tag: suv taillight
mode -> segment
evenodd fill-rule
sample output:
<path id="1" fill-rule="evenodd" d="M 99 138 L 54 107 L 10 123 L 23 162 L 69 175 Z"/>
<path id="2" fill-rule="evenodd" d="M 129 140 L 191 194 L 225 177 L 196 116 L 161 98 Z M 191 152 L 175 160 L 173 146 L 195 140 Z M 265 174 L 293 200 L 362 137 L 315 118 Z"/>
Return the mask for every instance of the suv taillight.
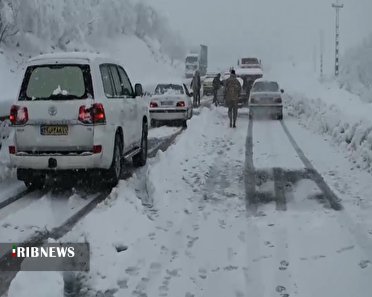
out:
<path id="1" fill-rule="evenodd" d="M 102 104 L 100 103 L 96 103 L 91 106 L 91 107 L 87 108 L 86 106 L 80 106 L 78 120 L 83 123 L 86 124 L 105 124 L 106 120 L 104 108 Z"/>
<path id="2" fill-rule="evenodd" d="M 155 102 L 150 102 L 150 108 L 157 108 L 158 106 L 159 105 Z"/>
<path id="3" fill-rule="evenodd" d="M 16 147 L 14 146 L 9 146 L 9 154 L 13 154 L 12 155 L 16 154 Z"/>
<path id="4" fill-rule="evenodd" d="M 179 107 L 185 107 L 186 105 L 184 101 L 179 101 L 179 103 L 178 101 L 176 106 Z"/>
<path id="5" fill-rule="evenodd" d="M 27 107 L 22 107 L 17 105 L 13 105 L 11 108 L 10 112 L 10 116 L 9 118 L 12 125 L 23 125 L 27 123 L 29 118 L 28 115 L 28 111 Z"/>

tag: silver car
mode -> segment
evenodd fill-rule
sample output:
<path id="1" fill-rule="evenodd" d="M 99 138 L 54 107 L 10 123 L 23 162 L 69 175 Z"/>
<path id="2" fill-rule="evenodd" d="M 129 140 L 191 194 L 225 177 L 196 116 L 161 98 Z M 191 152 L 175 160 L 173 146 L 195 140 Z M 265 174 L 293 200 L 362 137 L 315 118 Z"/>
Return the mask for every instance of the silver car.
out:
<path id="1" fill-rule="evenodd" d="M 279 84 L 275 81 L 270 81 L 262 79 L 257 79 L 254 83 L 251 90 L 249 98 L 249 117 L 253 119 L 253 116 L 267 116 L 274 117 L 279 120 L 283 120 L 283 109 L 282 94 L 284 93 L 284 89 L 280 89 Z"/>
<path id="2" fill-rule="evenodd" d="M 187 120 L 191 119 L 193 114 L 192 95 L 189 91 L 185 84 L 181 83 L 166 83 L 162 84 L 158 84 L 155 90 L 155 93 L 152 97 L 150 101 L 150 106 L 151 125 L 156 126 L 160 122 L 178 121 L 178 122 L 182 123 L 183 127 L 187 127 Z"/>

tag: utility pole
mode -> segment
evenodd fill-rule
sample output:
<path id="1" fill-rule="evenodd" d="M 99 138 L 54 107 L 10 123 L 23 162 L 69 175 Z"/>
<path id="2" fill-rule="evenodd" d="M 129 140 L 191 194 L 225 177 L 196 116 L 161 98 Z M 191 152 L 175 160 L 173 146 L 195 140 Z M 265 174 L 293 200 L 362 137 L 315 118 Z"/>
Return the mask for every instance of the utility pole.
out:
<path id="1" fill-rule="evenodd" d="M 339 17 L 340 11 L 344 6 L 344 5 L 339 3 L 339 0 L 337 0 L 337 3 L 332 4 L 332 7 L 335 9 L 336 13 L 336 26 L 335 35 L 336 33 L 335 40 L 335 76 L 337 77 L 339 74 L 339 46 L 340 34 L 340 30 Z"/>
<path id="2" fill-rule="evenodd" d="M 324 58 L 324 32 L 322 29 L 319 33 L 320 39 L 320 79 L 323 80 L 323 76 L 324 70 L 323 68 L 324 64 L 323 62 Z"/>

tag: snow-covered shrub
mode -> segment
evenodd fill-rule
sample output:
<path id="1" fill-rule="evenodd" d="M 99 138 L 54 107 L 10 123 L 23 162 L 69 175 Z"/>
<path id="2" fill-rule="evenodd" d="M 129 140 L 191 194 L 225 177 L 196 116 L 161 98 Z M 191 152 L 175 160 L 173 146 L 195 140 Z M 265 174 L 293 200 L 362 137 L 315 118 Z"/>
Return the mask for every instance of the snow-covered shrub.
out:
<path id="1" fill-rule="evenodd" d="M 336 145 L 347 153 L 351 161 L 357 164 L 357 166 L 367 170 L 368 172 L 372 173 L 372 121 L 364 120 L 360 118 L 346 116 L 337 106 L 328 104 L 324 101 L 320 99 L 311 99 L 299 94 L 291 94 L 291 96 L 286 96 L 285 101 L 288 115 L 298 118 L 301 124 L 317 133 L 330 136 Z"/>
<path id="2" fill-rule="evenodd" d="M 350 49 L 342 59 L 342 67 L 339 81 L 342 87 L 351 92 L 360 96 L 362 100 L 368 102 L 372 102 L 372 33 L 362 44 L 357 47 Z"/>

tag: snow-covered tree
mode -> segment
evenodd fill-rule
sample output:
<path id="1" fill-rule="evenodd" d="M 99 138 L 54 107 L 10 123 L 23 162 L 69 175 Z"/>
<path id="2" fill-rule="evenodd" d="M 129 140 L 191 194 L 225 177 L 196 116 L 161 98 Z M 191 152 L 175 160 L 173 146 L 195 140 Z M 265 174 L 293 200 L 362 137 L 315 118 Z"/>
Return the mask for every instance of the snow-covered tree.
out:
<path id="1" fill-rule="evenodd" d="M 160 43 L 162 52 L 173 58 L 183 58 L 184 52 L 181 38 L 173 32 L 166 19 L 160 15 L 154 8 L 142 3 L 133 3 L 129 0 L 13 0 L 0 0 L 0 43 L 10 39 L 14 41 L 24 40 L 26 35 L 30 34 L 52 46 L 64 49 L 69 42 L 82 43 L 89 39 L 98 39 L 104 37 L 115 38 L 118 34 L 135 35 L 144 40 L 149 38 Z"/>

